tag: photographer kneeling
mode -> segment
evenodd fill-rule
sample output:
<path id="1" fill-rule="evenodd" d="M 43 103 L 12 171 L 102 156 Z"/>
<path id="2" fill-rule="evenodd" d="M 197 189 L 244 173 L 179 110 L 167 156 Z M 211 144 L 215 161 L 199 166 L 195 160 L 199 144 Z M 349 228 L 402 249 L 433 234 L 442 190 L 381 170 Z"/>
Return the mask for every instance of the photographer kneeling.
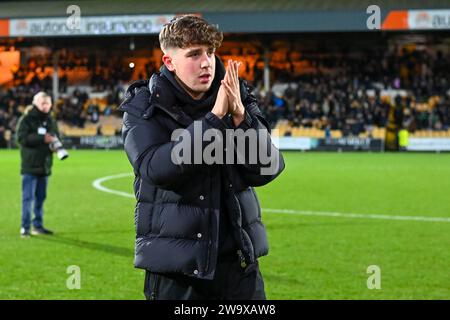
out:
<path id="1" fill-rule="evenodd" d="M 46 193 L 48 178 L 51 174 L 52 160 L 52 152 L 56 151 L 55 144 L 65 152 L 58 138 L 59 135 L 56 121 L 51 117 L 50 112 L 52 105 L 51 97 L 44 92 L 39 92 L 33 98 L 33 106 L 28 107 L 18 122 L 17 135 L 17 141 L 20 145 L 21 155 L 22 195 L 22 212 L 21 237 L 30 237 L 31 218 L 31 209 L 33 201 L 34 203 L 34 212 L 33 227 L 31 234 L 36 235 L 42 234 L 49 235 L 54 233 L 43 226 L 43 204 L 46 197 Z M 59 159 L 67 158 L 67 152 L 63 158 L 58 152 Z"/>

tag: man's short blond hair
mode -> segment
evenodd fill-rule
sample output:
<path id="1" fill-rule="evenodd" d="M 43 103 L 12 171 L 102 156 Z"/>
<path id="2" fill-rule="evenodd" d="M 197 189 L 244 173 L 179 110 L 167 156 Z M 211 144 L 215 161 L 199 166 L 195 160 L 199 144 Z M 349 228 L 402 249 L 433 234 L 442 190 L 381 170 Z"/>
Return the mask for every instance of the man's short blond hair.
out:
<path id="1" fill-rule="evenodd" d="M 175 48 L 186 48 L 192 45 L 205 45 L 211 48 L 217 49 L 221 45 L 223 38 L 223 34 L 217 28 L 217 27 L 209 23 L 204 19 L 194 15 L 184 15 L 182 16 L 178 16 L 172 19 L 169 23 L 165 24 L 159 35 L 160 47 L 165 54 L 168 49 Z"/>
<path id="2" fill-rule="evenodd" d="M 44 98 L 50 98 L 51 100 L 51 96 L 46 93 L 46 92 L 41 91 L 37 93 L 33 96 L 32 104 L 36 105 L 37 104 L 39 99 Z"/>

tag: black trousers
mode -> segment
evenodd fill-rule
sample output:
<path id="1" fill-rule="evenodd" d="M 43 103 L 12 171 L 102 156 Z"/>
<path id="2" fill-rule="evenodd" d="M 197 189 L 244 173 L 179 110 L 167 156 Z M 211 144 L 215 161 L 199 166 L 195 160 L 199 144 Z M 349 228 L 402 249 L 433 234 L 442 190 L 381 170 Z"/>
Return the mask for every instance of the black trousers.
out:
<path id="1" fill-rule="evenodd" d="M 258 262 L 242 267 L 238 259 L 231 261 L 222 261 L 217 264 L 215 275 L 213 280 L 198 279 L 179 274 L 159 274 L 146 271 L 144 289 L 144 293 L 147 300 L 265 300 L 264 282 L 260 272 Z"/>

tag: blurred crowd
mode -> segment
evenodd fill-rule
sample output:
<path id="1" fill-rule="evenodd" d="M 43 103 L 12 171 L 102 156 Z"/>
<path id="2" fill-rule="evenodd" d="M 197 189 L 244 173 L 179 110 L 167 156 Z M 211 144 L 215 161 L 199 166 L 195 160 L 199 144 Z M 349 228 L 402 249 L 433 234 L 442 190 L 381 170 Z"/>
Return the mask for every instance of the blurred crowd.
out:
<path id="1" fill-rule="evenodd" d="M 278 82 L 287 83 L 282 90 L 264 91 L 261 82 L 256 86 L 255 92 L 261 102 L 261 106 L 266 116 L 273 125 L 280 119 L 287 119 L 294 126 L 315 127 L 322 129 L 329 127 L 333 130 L 341 130 L 344 135 L 357 135 L 368 130 L 374 126 L 386 128 L 390 109 L 394 108 L 394 113 L 401 126 L 412 132 L 416 130 L 449 130 L 450 96 L 450 56 L 445 56 L 441 51 L 434 54 L 424 52 L 403 50 L 400 54 L 375 54 L 367 53 L 358 57 L 331 57 L 317 61 L 317 69 L 325 71 L 296 77 L 291 76 L 289 70 L 279 70 L 275 76 Z"/>
<path id="2" fill-rule="evenodd" d="M 434 53 L 414 50 L 410 51 L 405 50 L 398 52 L 368 52 L 351 55 L 331 55 L 309 58 L 316 72 L 294 76 L 294 72 L 290 67 L 270 70 L 274 81 L 269 91 L 263 89 L 262 72 L 255 72 L 254 93 L 260 102 L 260 107 L 273 127 L 281 119 L 288 120 L 292 126 L 315 127 L 321 129 L 341 130 L 344 135 L 356 135 L 371 130 L 374 126 L 383 127 L 387 125 L 390 109 L 394 107 L 397 118 L 401 121 L 400 126 L 412 131 L 419 130 L 445 130 L 449 129 L 450 93 L 450 57 L 439 51 Z M 121 115 L 115 110 L 123 98 L 127 84 L 131 82 L 132 74 L 129 67 L 120 61 L 96 61 L 94 56 L 61 59 L 59 66 L 63 71 L 59 81 L 60 98 L 54 107 L 57 119 L 78 127 L 83 127 L 86 122 L 97 123 L 101 115 Z M 19 117 L 27 105 L 31 104 L 33 94 L 41 90 L 51 93 L 52 79 L 49 75 L 37 76 L 52 63 L 47 59 L 36 59 L 15 72 L 14 85 L 9 88 L 0 88 L 0 146 L 4 146 L 9 135 L 13 135 Z M 67 74 L 70 70 L 82 66 L 89 72 L 89 92 L 79 88 L 68 92 Z M 157 69 L 150 62 L 138 77 L 142 79 L 148 78 Z M 89 99 L 97 92 L 104 93 L 101 106 L 98 99 Z M 383 96 L 387 92 L 391 92 L 390 97 Z"/>
<path id="3" fill-rule="evenodd" d="M 88 92 L 78 89 L 73 90 L 70 94 L 66 93 L 61 94 L 57 102 L 53 107 L 53 112 L 56 119 L 64 122 L 73 127 L 84 128 L 86 123 L 98 123 L 101 115 L 108 116 L 121 116 L 116 108 L 123 99 L 125 91 L 125 86 L 118 84 L 111 90 L 105 90 L 106 94 L 104 98 L 100 99 L 90 99 Z M 28 105 L 31 105 L 33 96 L 36 92 L 40 91 L 39 86 L 21 85 L 7 89 L 5 88 L 0 88 L 0 147 L 7 147 L 7 142 L 14 134 L 18 120 Z M 51 90 L 46 91 L 51 93 Z"/>

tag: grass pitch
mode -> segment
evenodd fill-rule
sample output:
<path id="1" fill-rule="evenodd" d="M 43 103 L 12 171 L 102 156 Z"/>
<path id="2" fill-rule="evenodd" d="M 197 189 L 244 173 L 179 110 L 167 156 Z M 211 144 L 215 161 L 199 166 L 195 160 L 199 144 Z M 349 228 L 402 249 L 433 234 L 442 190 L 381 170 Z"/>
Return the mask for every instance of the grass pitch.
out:
<path id="1" fill-rule="evenodd" d="M 450 154 L 330 153 L 305 153 L 285 152 L 286 169 L 275 182 L 257 189 L 262 208 L 269 209 L 263 212 L 263 220 L 268 230 L 270 254 L 260 259 L 268 299 L 450 299 Z M 130 166 L 123 151 L 71 151 L 68 161 L 55 160 L 45 205 L 45 225 L 57 233 L 52 237 L 20 238 L 21 182 L 19 172 L 19 151 L 0 151 L 0 299 L 143 299 L 144 271 L 133 268 L 134 240 L 134 202 L 132 198 L 104 192 L 93 188 L 92 182 L 98 178 L 130 172 Z M 132 193 L 132 176 L 103 181 L 104 188 Z M 72 265 L 79 266 L 81 271 L 81 290 L 69 290 L 65 284 L 69 276 L 66 269 Z M 368 289 L 367 281 L 371 274 L 366 272 L 370 265 L 379 266 L 381 273 L 381 289 Z"/>

